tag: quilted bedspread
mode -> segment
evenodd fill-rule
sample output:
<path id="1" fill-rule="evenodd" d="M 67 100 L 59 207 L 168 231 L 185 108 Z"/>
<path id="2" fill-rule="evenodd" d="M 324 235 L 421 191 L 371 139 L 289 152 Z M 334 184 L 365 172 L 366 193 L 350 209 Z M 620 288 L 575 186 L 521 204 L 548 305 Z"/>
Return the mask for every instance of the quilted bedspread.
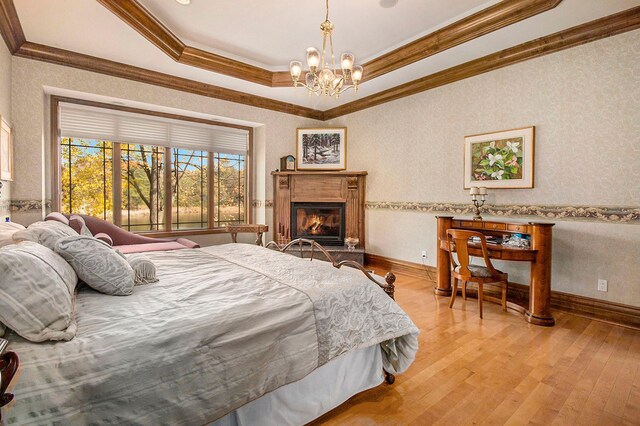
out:
<path id="1" fill-rule="evenodd" d="M 338 270 L 326 262 L 306 260 L 248 244 L 228 244 L 220 246 L 146 254 L 157 266 L 159 282 L 136 287 L 131 297 L 106 296 L 84 287 L 80 290 L 76 301 L 77 337 L 68 342 L 30 343 L 11 332 L 9 349 L 18 353 L 22 365 L 13 390 L 17 399 L 2 413 L 6 424 L 201 424 L 212 421 L 276 388 L 301 379 L 315 369 L 347 351 L 385 342 L 385 366 L 389 372 L 402 372 L 410 365 L 416 353 L 418 330 L 406 314 L 375 284 L 358 271 L 349 268 Z"/>

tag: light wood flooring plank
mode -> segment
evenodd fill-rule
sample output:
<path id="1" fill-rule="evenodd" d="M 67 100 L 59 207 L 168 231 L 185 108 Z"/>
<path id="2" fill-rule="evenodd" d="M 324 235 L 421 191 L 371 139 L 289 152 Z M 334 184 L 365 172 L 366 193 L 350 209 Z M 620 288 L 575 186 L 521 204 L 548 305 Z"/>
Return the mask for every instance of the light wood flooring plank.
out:
<path id="1" fill-rule="evenodd" d="M 443 425 L 482 424 L 582 425 L 617 424 L 640 425 L 640 332 L 560 312 L 554 312 L 557 326 L 548 328 L 527 324 L 519 315 L 502 312 L 498 304 L 484 303 L 485 319 L 479 320 L 476 300 L 458 298 L 452 310 L 448 308 L 448 298 L 433 295 L 433 283 L 426 280 L 398 275 L 396 299 L 420 329 L 419 350 L 414 363 L 405 374 L 398 375 L 395 385 L 383 385 L 355 396 L 336 409 L 311 423 L 317 425 Z"/>

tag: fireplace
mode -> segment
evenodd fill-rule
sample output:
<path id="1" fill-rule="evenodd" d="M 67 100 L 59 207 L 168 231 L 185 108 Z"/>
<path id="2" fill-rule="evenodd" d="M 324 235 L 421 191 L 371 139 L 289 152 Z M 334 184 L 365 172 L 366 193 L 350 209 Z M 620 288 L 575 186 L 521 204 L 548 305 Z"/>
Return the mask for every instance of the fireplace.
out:
<path id="1" fill-rule="evenodd" d="M 323 245 L 343 245 L 345 236 L 345 203 L 333 203 L 313 202 L 297 203 L 295 202 L 291 204 L 291 239 L 301 238 L 312 239 Z"/>

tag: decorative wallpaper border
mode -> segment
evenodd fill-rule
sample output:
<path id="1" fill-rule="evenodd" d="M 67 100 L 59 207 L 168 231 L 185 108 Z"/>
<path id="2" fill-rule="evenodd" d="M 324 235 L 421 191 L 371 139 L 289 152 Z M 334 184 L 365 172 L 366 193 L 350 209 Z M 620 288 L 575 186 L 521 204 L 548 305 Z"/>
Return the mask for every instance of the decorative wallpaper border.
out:
<path id="1" fill-rule="evenodd" d="M 605 207 L 601 206 L 595 207 L 584 206 L 506 205 L 489 205 L 481 208 L 481 213 L 489 216 L 522 217 L 532 217 L 557 220 L 580 220 L 624 224 L 640 224 L 640 207 Z M 369 201 L 365 203 L 366 209 L 379 210 L 393 210 L 414 211 L 428 213 L 456 214 L 473 215 L 473 208 L 471 204 L 465 203 L 410 202 Z M 33 210 L 43 210 L 42 200 L 10 200 L 10 206 L 11 212 L 27 212 Z M 273 208 L 273 200 L 265 200 L 263 205 L 267 208 Z M 48 211 L 51 207 L 51 200 L 45 200 L 44 207 Z M 0 210 L 5 205 L 6 201 L 0 204 Z"/>
<path id="2" fill-rule="evenodd" d="M 271 200 L 264 200 L 266 201 L 258 200 L 253 200 L 252 205 L 254 207 L 262 207 L 264 203 L 264 207 L 268 208 L 272 208 L 273 206 L 273 201 Z"/>
<path id="3" fill-rule="evenodd" d="M 12 212 L 28 212 L 33 210 L 51 209 L 51 200 L 45 200 L 45 203 L 41 200 L 11 200 L 10 204 L 10 208 Z"/>
<path id="4" fill-rule="evenodd" d="M 492 216 L 503 216 L 514 217 L 521 216 L 560 220 L 584 220 L 602 222 L 628 224 L 640 224 L 640 207 L 599 207 L 577 206 L 556 206 L 498 205 L 489 205 L 481 208 L 481 214 Z M 402 202 L 366 201 L 366 209 L 389 210 L 398 210 L 415 211 L 431 213 L 467 214 L 473 214 L 472 204 L 449 203 Z"/>

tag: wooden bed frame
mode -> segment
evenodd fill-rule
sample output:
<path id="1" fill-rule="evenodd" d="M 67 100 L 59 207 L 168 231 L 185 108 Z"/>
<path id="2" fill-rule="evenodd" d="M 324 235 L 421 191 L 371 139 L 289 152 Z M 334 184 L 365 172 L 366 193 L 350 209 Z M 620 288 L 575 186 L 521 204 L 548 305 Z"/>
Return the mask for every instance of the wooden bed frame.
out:
<path id="1" fill-rule="evenodd" d="M 375 278 L 365 267 L 357 262 L 350 260 L 345 260 L 337 262 L 333 256 L 319 244 L 316 241 L 307 239 L 296 239 L 284 245 L 279 244 L 273 240 L 266 244 L 265 248 L 273 248 L 285 253 L 295 246 L 298 246 L 301 258 L 304 258 L 303 246 L 307 245 L 311 245 L 310 261 L 312 261 L 316 249 L 323 254 L 334 267 L 339 269 L 343 266 L 352 267 L 361 271 L 368 279 L 372 281 L 384 290 L 386 294 L 394 300 L 395 283 L 396 277 L 392 272 L 388 272 L 385 276 L 385 281 L 384 283 Z M 393 384 L 396 376 L 384 370 L 385 379 L 388 384 Z"/>
<path id="2" fill-rule="evenodd" d="M 0 339 L 0 407 L 4 406 L 13 400 L 13 394 L 7 393 L 7 389 L 18 368 L 19 362 L 17 354 L 13 352 L 4 352 L 8 344 L 8 341 L 4 339 Z M 0 409 L 0 422 L 2 419 L 2 414 Z"/>

